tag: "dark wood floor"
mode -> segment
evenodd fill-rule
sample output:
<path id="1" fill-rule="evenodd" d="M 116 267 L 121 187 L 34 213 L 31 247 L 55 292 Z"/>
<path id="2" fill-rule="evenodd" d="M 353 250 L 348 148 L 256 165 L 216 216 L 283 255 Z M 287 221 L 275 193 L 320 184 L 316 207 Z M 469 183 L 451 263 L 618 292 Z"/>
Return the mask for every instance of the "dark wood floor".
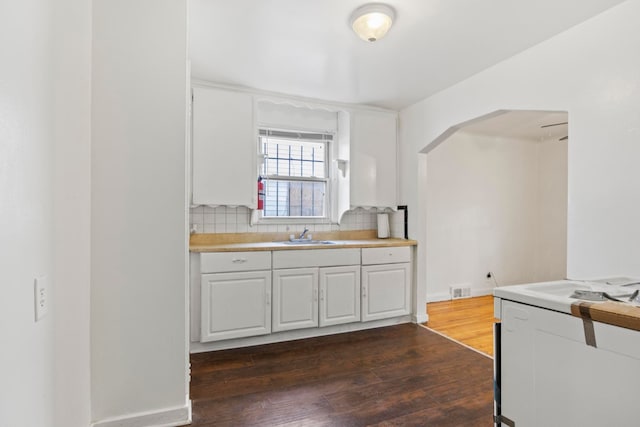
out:
<path id="1" fill-rule="evenodd" d="M 492 360 L 412 323 L 384 328 L 248 348 L 196 354 L 191 355 L 192 371 L 191 395 L 193 406 L 193 426 L 370 426 L 492 426 Z"/>

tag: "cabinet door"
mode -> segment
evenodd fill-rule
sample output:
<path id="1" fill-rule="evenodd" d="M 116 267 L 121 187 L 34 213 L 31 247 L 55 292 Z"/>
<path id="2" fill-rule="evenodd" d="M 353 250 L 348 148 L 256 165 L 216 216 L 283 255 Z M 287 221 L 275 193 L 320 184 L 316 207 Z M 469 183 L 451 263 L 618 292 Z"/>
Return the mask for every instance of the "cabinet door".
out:
<path id="1" fill-rule="evenodd" d="M 517 427 L 560 426 L 639 426 L 638 418 L 634 411 L 620 410 L 637 406 L 638 382 L 634 375 L 640 368 L 640 332 L 599 322 L 592 322 L 596 346 L 586 345 L 584 321 L 577 317 L 551 310 L 503 300 L 502 311 L 500 366 L 501 390 L 501 414 L 515 423 Z M 504 421 L 501 426 L 508 427 Z"/>
<path id="2" fill-rule="evenodd" d="M 362 268 L 362 321 L 367 321 L 400 316 L 410 314 L 411 290 L 410 286 L 411 282 L 410 277 L 411 270 L 410 263 L 403 263 L 399 264 L 391 264 L 364 266 Z"/>
<path id="3" fill-rule="evenodd" d="M 351 144 L 350 153 L 351 157 L 350 174 L 351 187 L 350 192 L 350 206 L 369 207 L 395 207 L 397 203 L 397 176 L 396 114 L 381 112 L 353 112 L 351 123 Z"/>
<path id="4" fill-rule="evenodd" d="M 319 327 L 360 321 L 360 266 L 352 266 L 321 268 L 319 274 L 320 310 Z"/>
<path id="5" fill-rule="evenodd" d="M 257 271 L 254 272 L 205 274 L 201 275 L 201 342 L 213 341 L 267 334 L 271 333 L 271 271 Z"/>
<path id="6" fill-rule="evenodd" d="M 273 331 L 284 331 L 318 326 L 318 268 L 302 268 L 298 269 L 273 270 Z"/>
<path id="7" fill-rule="evenodd" d="M 249 94 L 212 88 L 193 88 L 192 165 L 193 193 L 192 204 L 235 205 L 255 207 L 257 194 L 257 173 L 256 166 L 257 146 L 253 115 L 253 99 Z"/>

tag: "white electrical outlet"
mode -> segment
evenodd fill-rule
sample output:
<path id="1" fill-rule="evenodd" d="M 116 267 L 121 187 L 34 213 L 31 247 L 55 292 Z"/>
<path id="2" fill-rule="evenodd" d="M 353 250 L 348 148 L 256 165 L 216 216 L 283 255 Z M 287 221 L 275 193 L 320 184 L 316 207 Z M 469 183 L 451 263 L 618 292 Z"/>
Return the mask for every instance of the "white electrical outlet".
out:
<path id="1" fill-rule="evenodd" d="M 494 273 L 490 271 L 486 274 L 485 279 L 485 287 L 489 288 L 493 288 L 496 287 L 496 283 L 495 278 L 493 274 Z"/>
<path id="2" fill-rule="evenodd" d="M 35 320 L 36 322 L 42 319 L 46 315 L 48 311 L 49 301 L 49 292 L 48 279 L 44 276 L 35 278 L 34 283 L 34 293 L 35 315 Z"/>

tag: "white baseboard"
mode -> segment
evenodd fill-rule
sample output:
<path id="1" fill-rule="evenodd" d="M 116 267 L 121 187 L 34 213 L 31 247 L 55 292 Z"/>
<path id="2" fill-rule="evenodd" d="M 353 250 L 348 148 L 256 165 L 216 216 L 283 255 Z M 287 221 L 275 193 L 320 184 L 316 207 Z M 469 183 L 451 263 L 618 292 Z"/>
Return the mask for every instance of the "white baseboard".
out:
<path id="1" fill-rule="evenodd" d="M 471 292 L 471 296 L 474 297 L 490 295 L 494 295 L 493 294 L 494 287 L 489 287 L 485 288 L 475 289 L 472 288 Z"/>
<path id="2" fill-rule="evenodd" d="M 429 294 L 427 291 L 427 303 L 434 302 L 446 301 L 451 300 L 451 296 L 449 292 L 442 292 Z M 492 295 L 494 287 L 488 287 L 486 288 L 471 288 L 471 297 L 483 296 L 488 295 Z"/>
<path id="3" fill-rule="evenodd" d="M 191 400 L 185 406 L 181 407 L 167 408 L 162 410 L 131 414 L 125 416 L 109 418 L 104 420 L 96 421 L 91 424 L 92 427 L 171 427 L 182 426 L 186 424 L 190 424 L 192 419 L 191 408 Z"/>
<path id="4" fill-rule="evenodd" d="M 425 323 L 428 321 L 429 317 L 428 318 L 428 313 L 422 313 L 424 314 L 420 314 L 413 316 L 412 317 L 412 321 L 419 324 L 421 323 Z"/>
<path id="5" fill-rule="evenodd" d="M 437 302 L 451 300 L 451 296 L 449 292 L 431 293 L 427 292 L 426 302 L 429 303 L 433 302 Z"/>
<path id="6" fill-rule="evenodd" d="M 198 342 L 191 342 L 190 349 L 190 353 L 196 353 L 221 350 L 273 343 L 329 335 L 333 334 L 351 332 L 412 322 L 414 316 L 407 315 L 398 317 L 364 322 L 357 322 L 318 328 L 310 328 L 279 332 L 266 335 L 244 338 L 232 339 L 202 343 Z"/>

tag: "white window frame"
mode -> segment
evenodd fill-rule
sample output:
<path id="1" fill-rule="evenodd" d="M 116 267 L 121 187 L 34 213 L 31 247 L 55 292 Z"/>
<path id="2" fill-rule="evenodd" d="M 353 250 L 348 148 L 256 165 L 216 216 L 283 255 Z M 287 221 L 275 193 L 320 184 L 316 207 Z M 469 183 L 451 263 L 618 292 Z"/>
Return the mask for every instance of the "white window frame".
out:
<path id="1" fill-rule="evenodd" d="M 266 155 L 263 151 L 262 138 L 270 134 L 276 138 L 296 140 L 292 136 L 298 133 L 298 139 L 303 141 L 316 142 L 321 141 L 325 143 L 325 178 L 308 178 L 279 176 L 279 178 L 293 181 L 316 182 L 325 182 L 324 211 L 322 216 L 271 216 L 265 217 L 262 210 L 258 210 L 258 224 L 331 224 L 332 200 L 332 194 L 334 182 L 332 178 L 334 173 L 333 168 L 333 164 L 336 135 L 332 132 L 309 130 L 276 129 L 271 127 L 263 126 L 259 126 L 258 131 L 257 140 L 259 161 L 258 162 L 258 175 L 269 180 L 269 176 L 262 175 Z M 304 139 L 308 135 L 323 135 L 325 139 Z M 284 137 L 283 134 L 290 134 Z"/>

